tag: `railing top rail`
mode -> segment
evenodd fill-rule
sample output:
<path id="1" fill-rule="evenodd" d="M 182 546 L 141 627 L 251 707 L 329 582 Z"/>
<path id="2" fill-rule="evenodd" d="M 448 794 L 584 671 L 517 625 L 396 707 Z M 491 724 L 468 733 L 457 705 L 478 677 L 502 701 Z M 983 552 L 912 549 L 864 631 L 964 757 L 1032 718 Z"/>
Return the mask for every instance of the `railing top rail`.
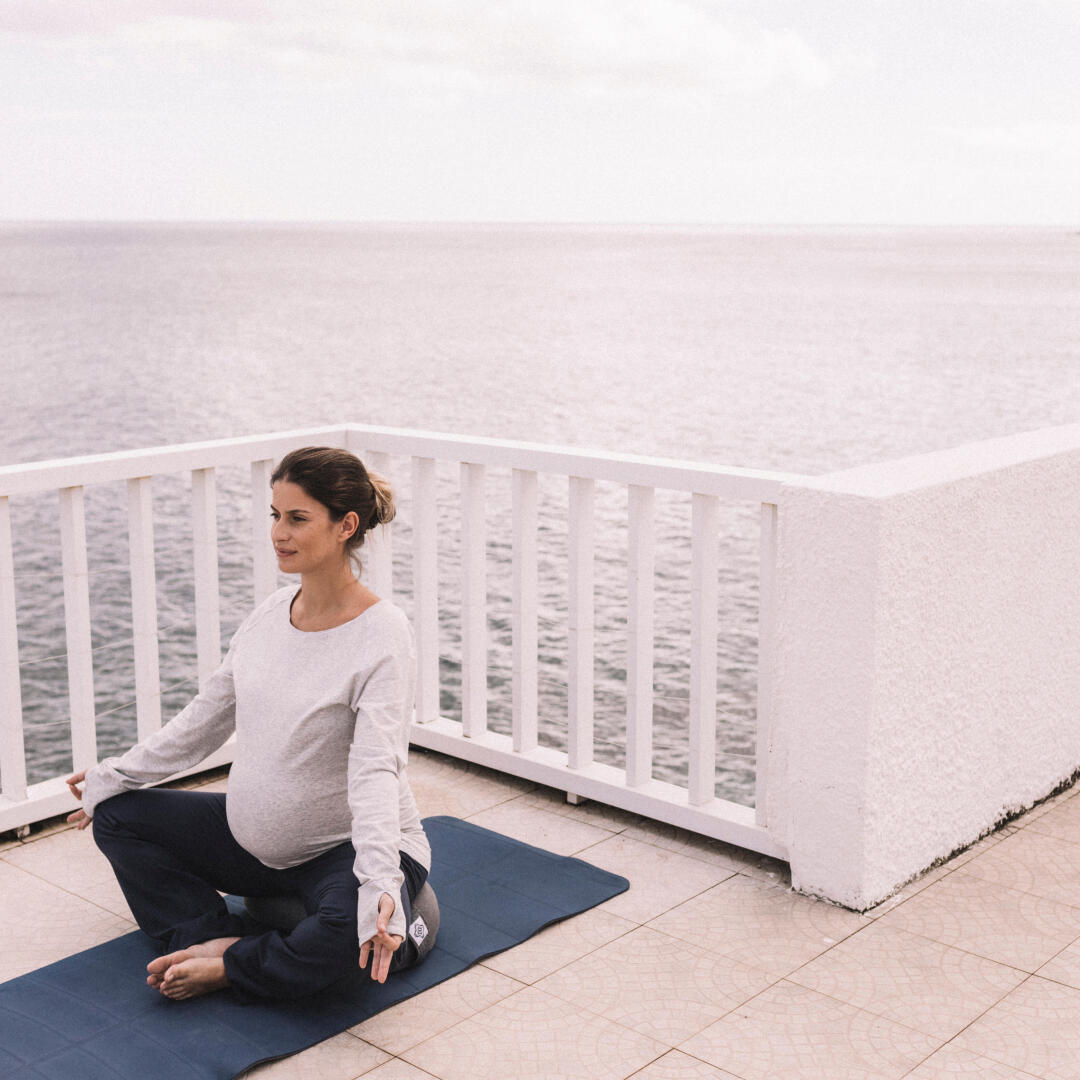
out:
<path id="1" fill-rule="evenodd" d="M 771 501 L 783 483 L 803 483 L 808 477 L 797 474 L 591 450 L 553 445 L 355 424 L 348 427 L 350 449 L 402 453 L 500 467 L 507 467 L 594 479 L 740 498 L 750 498 Z"/>
<path id="2" fill-rule="evenodd" d="M 305 440 L 362 451 L 375 451 L 547 473 L 768 502 L 776 500 L 781 484 L 805 482 L 804 475 L 525 442 L 368 425 L 349 424 L 109 453 L 0 467 L 0 497 L 122 479 L 276 458 Z"/>
<path id="3" fill-rule="evenodd" d="M 296 445 L 298 439 L 311 439 L 323 445 L 346 446 L 347 428 L 339 425 L 252 436 L 246 436 L 144 449 L 123 450 L 101 454 L 50 460 L 0 467 L 0 497 L 59 488 L 231 464 L 247 464 L 254 460 L 277 458 Z"/>

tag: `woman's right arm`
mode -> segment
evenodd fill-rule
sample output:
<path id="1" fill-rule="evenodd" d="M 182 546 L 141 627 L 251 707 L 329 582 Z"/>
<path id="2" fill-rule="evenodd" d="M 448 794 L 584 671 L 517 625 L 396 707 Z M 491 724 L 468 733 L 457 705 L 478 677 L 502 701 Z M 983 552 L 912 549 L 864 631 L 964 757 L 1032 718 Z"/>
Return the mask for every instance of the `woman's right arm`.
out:
<path id="1" fill-rule="evenodd" d="M 117 794 L 161 780 L 196 765 L 221 746 L 235 729 L 235 695 L 232 664 L 233 652 L 231 647 L 221 666 L 189 705 L 158 731 L 119 757 L 109 758 L 85 773 L 68 778 L 69 789 L 82 801 L 82 809 L 70 815 L 69 820 L 84 828 L 100 802 Z M 76 786 L 85 779 L 85 785 L 81 793 Z"/>

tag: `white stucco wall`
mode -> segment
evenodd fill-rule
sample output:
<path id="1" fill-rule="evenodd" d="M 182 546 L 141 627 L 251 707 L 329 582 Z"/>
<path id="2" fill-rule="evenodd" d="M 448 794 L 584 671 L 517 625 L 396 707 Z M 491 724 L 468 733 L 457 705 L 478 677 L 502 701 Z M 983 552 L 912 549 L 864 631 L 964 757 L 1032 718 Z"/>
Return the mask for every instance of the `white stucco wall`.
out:
<path id="1" fill-rule="evenodd" d="M 775 665 L 767 814 L 769 830 L 789 847 L 794 888 L 861 909 L 878 902 L 934 861 L 977 839 L 1008 813 L 1029 806 L 1080 768 L 1080 430 L 1078 424 L 840 472 L 783 490 L 778 515 Z"/>

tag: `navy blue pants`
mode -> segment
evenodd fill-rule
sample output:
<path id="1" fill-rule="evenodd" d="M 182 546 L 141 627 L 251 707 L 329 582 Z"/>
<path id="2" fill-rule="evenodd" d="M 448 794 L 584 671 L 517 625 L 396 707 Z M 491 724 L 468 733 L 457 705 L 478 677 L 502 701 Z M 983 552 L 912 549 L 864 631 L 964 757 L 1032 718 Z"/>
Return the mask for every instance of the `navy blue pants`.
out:
<path id="1" fill-rule="evenodd" d="M 224 955 L 226 976 L 239 997 L 294 998 L 317 992 L 358 968 L 357 907 L 358 884 L 353 869 L 355 850 L 348 841 L 303 864 L 283 870 L 269 868 L 236 843 L 226 820 L 226 794 L 150 788 L 123 793 L 98 804 L 93 817 L 94 840 L 109 860 L 139 927 L 156 941 L 164 954 L 215 938 L 240 936 Z M 308 915 L 291 931 L 269 930 L 244 915 L 231 914 L 219 892 L 256 897 L 291 895 L 300 898 Z M 408 926 L 411 919 L 411 903 L 426 879 L 426 869 L 401 852 L 401 866 L 405 876 L 400 899 Z M 399 970 L 415 960 L 415 948 L 408 934 L 393 956 L 391 971 Z"/>

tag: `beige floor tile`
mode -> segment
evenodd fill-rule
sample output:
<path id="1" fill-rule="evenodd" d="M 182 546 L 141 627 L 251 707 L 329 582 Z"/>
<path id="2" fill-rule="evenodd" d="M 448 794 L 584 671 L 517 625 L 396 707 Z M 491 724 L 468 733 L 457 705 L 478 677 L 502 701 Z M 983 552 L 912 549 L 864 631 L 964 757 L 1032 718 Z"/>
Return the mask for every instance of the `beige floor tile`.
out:
<path id="1" fill-rule="evenodd" d="M 4 853 L 5 861 L 50 883 L 108 910 L 123 918 L 134 921 L 111 866 L 94 841 L 90 830 L 69 829 L 51 836 L 48 842 L 23 845 L 17 850 Z"/>
<path id="2" fill-rule="evenodd" d="M 397 1004 L 349 1029 L 350 1033 L 396 1056 L 412 1046 L 439 1033 L 521 989 L 523 984 L 481 966 L 474 966 L 451 979 Z"/>
<path id="3" fill-rule="evenodd" d="M 518 798 L 470 815 L 468 819 L 471 823 L 503 834 L 559 855 L 573 855 L 612 836 L 611 832 L 529 804 Z"/>
<path id="4" fill-rule="evenodd" d="M 206 772 L 198 773 L 170 783 L 166 786 L 171 788 L 188 789 L 206 788 L 212 785 L 221 785 L 227 782 L 229 771 L 229 767 L 220 767 Z M 217 790 L 225 790 L 224 787 L 218 787 Z"/>
<path id="5" fill-rule="evenodd" d="M 594 908 L 549 926 L 521 944 L 481 961 L 483 965 L 526 984 L 531 984 L 572 962 L 585 956 L 611 941 L 633 930 L 637 924 L 614 915 L 601 908 Z"/>
<path id="6" fill-rule="evenodd" d="M 436 782 L 449 785 L 464 783 L 497 791 L 506 797 L 513 797 L 534 790 L 537 785 L 533 782 L 442 754 L 413 747 L 409 756 L 409 781 Z"/>
<path id="7" fill-rule="evenodd" d="M 372 1070 L 389 1059 L 389 1055 L 353 1036 L 345 1031 L 295 1055 L 251 1069 L 243 1074 L 243 1080 L 353 1080 L 357 1077 L 370 1075 Z"/>
<path id="8" fill-rule="evenodd" d="M 666 1044 L 676 1046 L 767 987 L 775 980 L 763 972 L 643 926 L 538 982 L 539 989 Z"/>
<path id="9" fill-rule="evenodd" d="M 959 870 L 949 875 L 882 918 L 881 922 L 1028 972 L 1033 972 L 1080 936 L 1080 909 L 1075 908 L 1006 888 Z"/>
<path id="10" fill-rule="evenodd" d="M 949 1043 L 934 1053 L 907 1076 L 904 1080 L 1033 1080 L 1033 1075 L 959 1048 L 955 1043 Z"/>
<path id="11" fill-rule="evenodd" d="M 897 1080 L 937 1049 L 939 1040 L 789 982 L 776 984 L 680 1046 L 683 1051 L 748 1080 L 777 1080 L 796 1077 L 800 1080 Z"/>
<path id="12" fill-rule="evenodd" d="M 676 1050 L 672 1050 L 632 1076 L 629 1080 L 741 1080 L 732 1074 Z"/>
<path id="13" fill-rule="evenodd" d="M 601 868 L 626 877 L 630 882 L 630 889 L 606 902 L 600 908 L 614 914 L 642 924 L 733 875 L 728 869 L 684 856 L 620 834 L 578 853 L 582 859 Z"/>
<path id="14" fill-rule="evenodd" d="M 1027 977 L 1026 973 L 878 922 L 860 931 L 789 976 L 789 980 L 944 1040 L 952 1037 L 1004 996 Z"/>
<path id="15" fill-rule="evenodd" d="M 412 1048 L 403 1055 L 407 1061 L 446 1080 L 578 1080 L 622 1080 L 666 1052 L 667 1046 L 605 1019 L 583 1013 L 574 1006 L 532 987 L 528 987 L 447 1031 Z"/>
<path id="16" fill-rule="evenodd" d="M 538 785 L 534 790 L 521 797 L 525 802 L 613 832 L 620 832 L 644 820 L 638 815 L 595 801 L 586 799 L 577 804 L 572 804 L 567 801 L 566 792 Z"/>
<path id="17" fill-rule="evenodd" d="M 73 829 L 75 827 L 66 821 L 66 814 L 31 824 L 29 835 L 22 839 L 22 844 L 34 843 L 55 835 L 61 832 Z"/>
<path id="18" fill-rule="evenodd" d="M 444 815 L 463 818 L 520 796 L 522 792 L 516 789 L 482 777 L 475 777 L 450 771 L 444 776 L 414 776 L 410 765 L 409 780 L 421 817 Z"/>
<path id="19" fill-rule="evenodd" d="M 1041 977 L 1076 988 L 1080 990 L 1080 939 L 1068 946 L 1050 960 L 1035 973 Z"/>
<path id="20" fill-rule="evenodd" d="M 783 887 L 736 875 L 649 922 L 655 929 L 766 971 L 779 979 L 872 922 L 865 917 L 828 903 L 801 896 Z"/>
<path id="21" fill-rule="evenodd" d="M 133 923 L 7 863 L 6 856 L 0 859 L 0 895 L 3 899 L 3 918 L 0 922 L 0 982 L 9 979 L 121 935 L 135 928 Z"/>
<path id="22" fill-rule="evenodd" d="M 1056 1080 L 1075 1080 L 1080 1077 L 1080 991 L 1035 976 L 1024 983 L 958 1036 L 955 1041 L 958 1047 L 1035 1075 Z"/>
<path id="23" fill-rule="evenodd" d="M 1026 830 L 1080 843 L 1080 800 L 1070 799 L 1042 808 L 1043 812 L 1033 818 L 1026 826 Z"/>
<path id="24" fill-rule="evenodd" d="M 790 869 L 787 863 L 667 824 L 642 818 L 637 824 L 626 827 L 625 835 L 682 854 L 776 884 L 790 885 Z"/>
<path id="25" fill-rule="evenodd" d="M 895 893 L 874 907 L 861 913 L 875 919 L 889 912 L 952 872 L 952 867 L 942 865 L 928 870 L 917 877 Z"/>
<path id="26" fill-rule="evenodd" d="M 1071 786 L 1055 795 L 1043 800 L 1025 813 L 1023 817 L 1024 823 L 1028 824 L 1079 795 L 1080 795 L 1080 785 L 1074 782 Z"/>
<path id="27" fill-rule="evenodd" d="M 1035 828 L 1011 835 L 964 866 L 964 873 L 1013 889 L 1058 902 L 1080 907 L 1080 842 L 1080 832 L 1073 841 L 1040 832 Z"/>
<path id="28" fill-rule="evenodd" d="M 980 855 L 994 847 L 1004 839 L 1004 834 L 997 832 L 992 832 L 954 855 L 942 864 L 940 868 L 949 871 L 958 869 Z"/>
<path id="29" fill-rule="evenodd" d="M 395 1058 L 364 1075 L 364 1080 L 432 1080 L 434 1074 L 422 1070 L 400 1059 Z"/>

